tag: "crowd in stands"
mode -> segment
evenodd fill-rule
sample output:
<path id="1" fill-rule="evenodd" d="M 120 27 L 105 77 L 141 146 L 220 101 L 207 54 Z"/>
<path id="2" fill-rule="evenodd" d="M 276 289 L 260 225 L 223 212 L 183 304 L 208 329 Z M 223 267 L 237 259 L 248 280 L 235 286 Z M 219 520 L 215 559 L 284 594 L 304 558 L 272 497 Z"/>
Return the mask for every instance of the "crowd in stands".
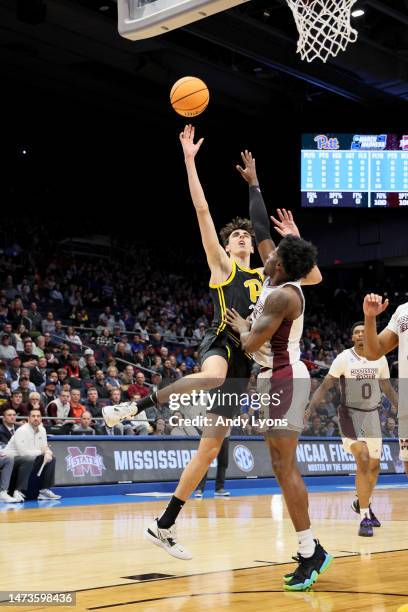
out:
<path id="1" fill-rule="evenodd" d="M 190 373 L 199 371 L 198 347 L 212 318 L 213 310 L 203 270 L 186 259 L 182 269 L 171 261 L 157 260 L 147 250 L 143 255 L 143 264 L 136 260 L 129 267 L 110 261 L 60 257 L 46 258 L 45 254 L 25 253 L 21 250 L 0 259 L 0 414 L 10 408 L 22 419 L 27 417 L 30 407 L 39 407 L 49 434 L 134 435 L 194 434 L 199 433 L 194 427 L 186 431 L 182 426 L 169 424 L 170 410 L 168 406 L 149 409 L 111 429 L 104 425 L 101 411 L 103 406 L 137 399 Z M 335 290 L 330 297 L 322 291 L 308 288 L 306 325 L 302 342 L 302 357 L 311 372 L 313 392 L 336 355 L 350 345 L 350 324 L 361 317 L 361 292 L 345 294 L 343 290 Z M 305 421 L 304 436 L 339 436 L 337 412 L 339 399 L 334 391 Z M 384 397 L 380 415 L 385 436 L 396 436 L 398 420 L 395 408 Z M 256 393 L 256 366 L 248 385 L 248 403 L 242 407 L 242 417 L 259 414 L 251 404 L 251 396 Z M 232 433 L 251 435 L 258 433 L 256 425 L 249 423 Z M 322 299 L 331 300 L 330 317 L 322 305 Z M 396 364 L 393 355 L 390 362 L 395 376 Z M 196 407 L 192 407 L 186 416 L 191 416 Z"/>

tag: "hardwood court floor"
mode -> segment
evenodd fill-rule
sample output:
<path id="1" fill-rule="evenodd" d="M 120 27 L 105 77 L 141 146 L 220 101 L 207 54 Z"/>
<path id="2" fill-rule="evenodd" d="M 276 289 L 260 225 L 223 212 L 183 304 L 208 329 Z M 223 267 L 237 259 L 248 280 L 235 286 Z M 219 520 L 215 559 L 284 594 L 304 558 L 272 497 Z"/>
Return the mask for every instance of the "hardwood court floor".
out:
<path id="1" fill-rule="evenodd" d="M 240 610 L 251 611 L 277 610 L 372 611 L 395 610 L 408 601 L 408 520 L 407 489 L 394 490 L 386 489 L 375 493 L 374 508 L 383 524 L 372 539 L 357 537 L 358 517 L 350 511 L 351 492 L 314 493 L 309 497 L 314 533 L 336 558 L 325 574 L 317 582 L 312 593 L 285 593 L 282 589 L 282 576 L 294 567 L 291 557 L 296 552 L 296 539 L 280 495 L 193 500 L 186 505 L 179 523 L 180 540 L 190 549 L 194 557 L 191 561 L 176 560 L 144 540 L 142 534 L 147 523 L 158 514 L 166 501 L 38 509 L 9 510 L 0 515 L 1 552 L 0 559 L 0 591 L 43 590 L 77 591 L 77 606 L 65 610 L 162 611 Z M 13 610 L 56 610 L 56 606 L 12 606 Z M 161 574 L 167 576 L 158 579 L 147 574 Z"/>

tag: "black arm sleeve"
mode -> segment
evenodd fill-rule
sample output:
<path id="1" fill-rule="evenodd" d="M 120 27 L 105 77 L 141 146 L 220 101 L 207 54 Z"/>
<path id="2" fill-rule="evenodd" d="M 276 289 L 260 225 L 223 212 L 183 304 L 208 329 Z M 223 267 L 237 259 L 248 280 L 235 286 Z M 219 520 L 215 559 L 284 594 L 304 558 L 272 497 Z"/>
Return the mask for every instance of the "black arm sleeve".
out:
<path id="1" fill-rule="evenodd" d="M 257 186 L 249 186 L 249 209 L 250 219 L 254 228 L 256 241 L 257 244 L 267 239 L 271 240 L 270 227 L 270 222 L 269 218 L 260 188 Z"/>

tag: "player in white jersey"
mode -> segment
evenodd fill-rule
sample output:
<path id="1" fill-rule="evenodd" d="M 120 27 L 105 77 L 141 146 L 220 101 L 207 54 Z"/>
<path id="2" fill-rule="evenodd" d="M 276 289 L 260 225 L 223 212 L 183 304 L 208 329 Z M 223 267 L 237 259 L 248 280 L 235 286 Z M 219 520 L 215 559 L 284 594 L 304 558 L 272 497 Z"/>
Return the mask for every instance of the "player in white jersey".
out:
<path id="1" fill-rule="evenodd" d="M 408 301 L 398 307 L 392 316 L 386 328 L 377 335 L 376 317 L 385 311 L 389 303 L 388 299 L 382 302 L 382 296 L 372 293 L 365 296 L 363 307 L 365 319 L 366 354 L 371 359 L 377 359 L 393 350 L 398 346 L 399 387 L 398 420 L 400 451 L 400 459 L 405 463 L 405 471 L 408 476 Z"/>
<path id="2" fill-rule="evenodd" d="M 303 329 L 304 300 L 300 285 L 300 279 L 308 274 L 315 264 L 317 252 L 314 246 L 298 237 L 289 235 L 282 240 L 276 250 L 270 255 L 265 264 L 266 281 L 250 320 L 245 320 L 235 311 L 227 311 L 226 318 L 234 330 L 240 334 L 242 349 L 252 354 L 262 367 L 258 379 L 258 390 L 268 397 L 268 419 L 280 419 L 280 426 L 274 427 L 271 422 L 266 437 L 274 472 L 282 490 L 291 519 L 297 533 L 299 543 L 298 566 L 294 572 L 285 576 L 285 590 L 304 590 L 310 587 L 333 559 L 313 536 L 308 510 L 308 494 L 296 463 L 296 449 L 309 393 L 310 381 L 306 368 L 300 360 L 300 348 L 299 344 Z M 288 422 L 284 428 L 284 418 Z"/>
<path id="3" fill-rule="evenodd" d="M 308 410 L 313 415 L 317 407 L 327 396 L 330 389 L 339 386 L 341 401 L 338 409 L 340 429 L 345 450 L 353 455 L 357 464 L 356 479 L 357 500 L 352 503 L 352 509 L 360 514 L 359 536 L 373 537 L 373 528 L 382 526 L 372 510 L 370 500 L 378 478 L 382 446 L 382 438 L 379 408 L 382 392 L 388 397 L 393 405 L 397 406 L 398 399 L 389 379 L 389 368 L 385 356 L 372 362 L 366 358 L 364 348 L 364 323 L 358 322 L 352 326 L 352 337 L 353 347 L 343 351 L 334 360 L 326 377 L 311 399 Z"/>

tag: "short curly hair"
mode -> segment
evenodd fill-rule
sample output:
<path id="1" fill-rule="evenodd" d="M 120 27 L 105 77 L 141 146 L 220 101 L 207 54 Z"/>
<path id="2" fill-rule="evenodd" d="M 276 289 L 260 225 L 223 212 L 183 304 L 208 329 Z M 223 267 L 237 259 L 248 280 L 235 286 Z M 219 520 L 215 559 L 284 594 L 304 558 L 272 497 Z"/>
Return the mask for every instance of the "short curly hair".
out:
<path id="1" fill-rule="evenodd" d="M 254 230 L 251 222 L 248 218 L 235 217 L 232 221 L 223 227 L 220 231 L 220 237 L 223 245 L 225 248 L 228 244 L 230 236 L 234 231 L 241 229 L 247 231 L 251 236 L 253 242 L 254 242 L 255 236 Z"/>
<path id="2" fill-rule="evenodd" d="M 285 270 L 290 280 L 298 280 L 305 277 L 312 269 L 316 265 L 317 257 L 317 248 L 311 243 L 306 241 L 299 237 L 292 235 L 287 235 L 280 241 L 278 249 L 278 254 L 283 264 Z"/>

